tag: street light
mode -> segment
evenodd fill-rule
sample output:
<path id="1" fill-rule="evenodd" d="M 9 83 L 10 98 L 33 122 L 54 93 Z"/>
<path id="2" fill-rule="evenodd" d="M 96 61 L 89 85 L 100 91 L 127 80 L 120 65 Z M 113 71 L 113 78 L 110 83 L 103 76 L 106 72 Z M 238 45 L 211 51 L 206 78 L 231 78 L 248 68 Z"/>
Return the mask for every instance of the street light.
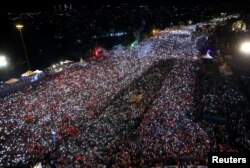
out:
<path id="1" fill-rule="evenodd" d="M 8 60 L 7 60 L 7 57 L 3 55 L 0 55 L 0 70 L 2 68 L 4 69 L 5 68 L 5 71 L 6 71 L 6 77 L 9 77 L 9 73 L 8 73 L 7 66 L 8 66 Z M 5 67 L 6 67 L 6 68 Z"/>
<path id="2" fill-rule="evenodd" d="M 243 42 L 240 47 L 241 52 L 243 52 L 245 54 L 250 54 L 250 42 Z"/>
<path id="3" fill-rule="evenodd" d="M 30 69 L 30 65 L 28 57 L 26 48 L 23 37 L 22 32 L 23 25 L 22 24 L 18 24 L 17 23 L 16 28 L 19 30 L 22 42 L 25 54 L 27 63 L 28 65 L 29 71 Z"/>
<path id="4" fill-rule="evenodd" d="M 17 23 L 16 28 L 21 29 L 23 28 L 23 25 L 19 24 L 18 25 Z"/>
<path id="5" fill-rule="evenodd" d="M 6 57 L 2 55 L 0 55 L 0 68 L 5 67 L 9 64 L 8 63 Z"/>

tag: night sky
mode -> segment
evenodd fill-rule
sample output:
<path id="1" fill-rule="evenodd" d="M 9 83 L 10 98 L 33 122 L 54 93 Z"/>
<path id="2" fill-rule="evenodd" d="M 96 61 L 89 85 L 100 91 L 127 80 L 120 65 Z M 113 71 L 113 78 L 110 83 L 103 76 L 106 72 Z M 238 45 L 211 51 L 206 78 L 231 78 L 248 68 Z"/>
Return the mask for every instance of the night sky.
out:
<path id="1" fill-rule="evenodd" d="M 191 6 L 197 4 L 207 4 L 205 5 L 214 4 L 223 4 L 227 3 L 240 4 L 247 4 L 247 0 L 101 0 L 101 3 L 97 0 L 88 0 L 90 1 L 84 0 L 35 0 L 31 1 L 25 0 L 20 1 L 14 0 L 10 0 L 2 2 L 3 4 L 0 5 L 1 11 L 8 12 L 19 12 L 43 10 L 48 10 L 53 9 L 53 6 L 60 3 L 72 3 L 72 6 L 76 8 L 82 5 L 95 6 L 97 6 L 105 4 L 111 4 L 115 5 L 127 3 L 129 5 L 152 5 L 158 7 L 156 6 L 163 5 L 178 5 Z"/>

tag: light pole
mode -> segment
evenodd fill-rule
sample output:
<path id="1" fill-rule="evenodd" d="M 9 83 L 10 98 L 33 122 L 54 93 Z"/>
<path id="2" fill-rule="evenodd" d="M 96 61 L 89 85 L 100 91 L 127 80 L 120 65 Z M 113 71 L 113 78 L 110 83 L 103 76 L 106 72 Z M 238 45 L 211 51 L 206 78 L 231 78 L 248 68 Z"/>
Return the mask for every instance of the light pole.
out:
<path id="1" fill-rule="evenodd" d="M 18 24 L 17 23 L 16 28 L 19 30 L 22 42 L 25 54 L 27 63 L 28 65 L 29 71 L 30 69 L 30 65 L 28 57 L 26 48 L 23 37 L 22 32 L 23 25 L 22 24 Z"/>

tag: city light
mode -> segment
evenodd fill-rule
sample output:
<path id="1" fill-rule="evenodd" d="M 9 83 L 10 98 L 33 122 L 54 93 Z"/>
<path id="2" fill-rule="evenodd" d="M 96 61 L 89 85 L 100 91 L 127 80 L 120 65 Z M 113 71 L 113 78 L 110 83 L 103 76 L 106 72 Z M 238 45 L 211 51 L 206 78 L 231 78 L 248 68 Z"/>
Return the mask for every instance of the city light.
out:
<path id="1" fill-rule="evenodd" d="M 21 29 L 23 28 L 23 25 L 19 24 L 18 25 L 17 23 L 16 28 L 20 30 Z"/>
<path id="2" fill-rule="evenodd" d="M 154 36 L 159 34 L 160 30 L 159 29 L 155 29 L 155 27 L 152 31 L 152 33 Z"/>
<path id="3" fill-rule="evenodd" d="M 155 35 L 156 31 L 154 28 L 152 31 L 153 35 Z"/>
<path id="4" fill-rule="evenodd" d="M 243 52 L 245 54 L 250 54 L 250 42 L 243 42 L 240 47 L 241 52 Z"/>
<path id="5" fill-rule="evenodd" d="M 0 58 L 0 67 L 4 67 L 8 65 L 6 57 L 1 55 Z"/>

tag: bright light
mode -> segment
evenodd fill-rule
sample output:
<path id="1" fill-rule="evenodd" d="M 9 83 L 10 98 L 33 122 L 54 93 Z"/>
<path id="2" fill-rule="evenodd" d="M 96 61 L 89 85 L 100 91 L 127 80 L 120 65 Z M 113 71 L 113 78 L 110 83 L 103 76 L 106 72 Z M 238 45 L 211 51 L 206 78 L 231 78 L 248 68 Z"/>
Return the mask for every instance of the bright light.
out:
<path id="1" fill-rule="evenodd" d="M 242 42 L 240 49 L 243 53 L 248 54 L 250 54 L 250 42 L 244 42 L 243 44 Z"/>
<path id="2" fill-rule="evenodd" d="M 158 29 L 153 28 L 155 29 L 152 30 L 152 34 L 155 35 L 159 34 L 160 30 Z"/>
<path id="3" fill-rule="evenodd" d="M 22 24 L 18 24 L 17 23 L 16 28 L 20 30 L 21 28 L 22 30 L 23 26 Z"/>
<path id="4" fill-rule="evenodd" d="M 8 62 L 7 64 L 7 60 L 5 56 L 0 56 L 0 67 L 4 67 L 7 66 Z"/>
<path id="5" fill-rule="evenodd" d="M 61 60 L 60 64 L 63 65 L 63 62 Z"/>
<path id="6" fill-rule="evenodd" d="M 55 65 L 51 66 L 54 68 L 57 66 Z"/>
<path id="7" fill-rule="evenodd" d="M 152 31 L 153 36 L 154 35 L 156 34 L 156 30 L 154 28 Z"/>

